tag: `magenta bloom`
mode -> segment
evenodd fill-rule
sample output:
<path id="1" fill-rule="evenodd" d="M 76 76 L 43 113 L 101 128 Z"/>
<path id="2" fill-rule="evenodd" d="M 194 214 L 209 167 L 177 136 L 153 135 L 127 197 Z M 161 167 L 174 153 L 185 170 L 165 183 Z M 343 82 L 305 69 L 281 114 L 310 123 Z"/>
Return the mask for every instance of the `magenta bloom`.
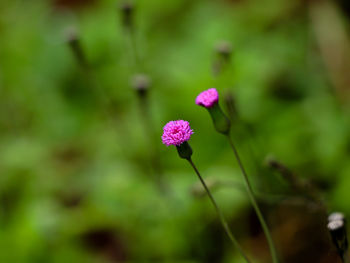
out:
<path id="1" fill-rule="evenodd" d="M 186 141 L 188 141 L 193 133 L 193 131 L 190 126 L 188 121 L 181 120 L 177 120 L 175 121 L 171 121 L 166 124 L 163 129 L 162 141 L 163 143 L 164 144 L 168 146 L 173 145 L 178 146 L 185 142 Z"/>
<path id="2" fill-rule="evenodd" d="M 218 102 L 219 96 L 219 95 L 216 89 L 215 88 L 211 88 L 209 89 L 204 91 L 199 94 L 196 99 L 196 104 L 204 107 L 209 108 L 213 106 Z"/>

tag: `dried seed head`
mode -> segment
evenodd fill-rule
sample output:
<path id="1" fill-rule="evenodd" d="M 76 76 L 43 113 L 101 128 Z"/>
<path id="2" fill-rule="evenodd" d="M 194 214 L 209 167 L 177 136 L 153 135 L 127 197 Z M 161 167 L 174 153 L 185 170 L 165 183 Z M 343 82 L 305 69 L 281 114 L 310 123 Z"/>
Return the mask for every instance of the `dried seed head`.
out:
<path id="1" fill-rule="evenodd" d="M 330 221 L 327 226 L 330 231 L 335 231 L 340 229 L 344 227 L 344 222 L 341 220 L 332 220 L 334 221 Z"/>
<path id="2" fill-rule="evenodd" d="M 344 222 L 345 221 L 345 217 L 343 213 L 339 212 L 335 212 L 331 213 L 328 217 L 328 221 L 330 222 L 333 221 L 340 220 Z"/>

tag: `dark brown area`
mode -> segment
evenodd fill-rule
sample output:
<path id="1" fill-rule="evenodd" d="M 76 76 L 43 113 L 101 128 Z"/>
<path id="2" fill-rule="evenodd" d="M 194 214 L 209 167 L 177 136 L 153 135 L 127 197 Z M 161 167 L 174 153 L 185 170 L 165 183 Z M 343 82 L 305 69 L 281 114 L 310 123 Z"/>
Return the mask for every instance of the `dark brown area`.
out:
<path id="1" fill-rule="evenodd" d="M 97 253 L 103 256 L 112 262 L 126 262 L 126 251 L 122 241 L 119 236 L 115 232 L 113 229 L 105 227 L 107 228 L 101 228 L 93 229 L 86 233 L 81 236 L 82 243 L 87 249 L 95 253 Z"/>

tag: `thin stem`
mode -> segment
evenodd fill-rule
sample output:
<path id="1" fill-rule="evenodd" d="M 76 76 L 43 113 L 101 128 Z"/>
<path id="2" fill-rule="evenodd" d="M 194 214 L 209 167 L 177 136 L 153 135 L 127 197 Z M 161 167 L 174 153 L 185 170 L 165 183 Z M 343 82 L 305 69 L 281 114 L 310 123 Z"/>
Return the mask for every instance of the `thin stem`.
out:
<path id="1" fill-rule="evenodd" d="M 148 142 L 149 156 L 148 156 L 152 169 L 154 173 L 155 181 L 158 187 L 163 194 L 169 192 L 169 188 L 163 179 L 163 172 L 162 165 L 160 159 L 159 150 L 155 141 L 154 130 L 153 130 L 151 114 L 149 110 L 148 98 L 144 96 L 139 96 L 140 108 L 140 113 L 143 124 L 147 137 L 149 138 Z"/>
<path id="2" fill-rule="evenodd" d="M 214 206 L 217 213 L 220 219 L 221 223 L 229 238 L 233 244 L 242 256 L 246 261 L 248 263 L 252 263 L 244 252 L 236 239 L 233 235 L 224 216 L 222 212 L 218 206 L 215 200 L 206 184 L 204 180 L 201 176 L 198 170 L 192 161 L 190 157 L 188 160 L 191 165 L 195 171 L 198 177 L 206 191 L 211 201 Z"/>
<path id="3" fill-rule="evenodd" d="M 246 184 L 248 195 L 255 211 L 257 215 L 262 227 L 268 243 L 273 263 L 278 263 L 278 260 L 276 251 L 272 237 L 268 227 L 262 214 L 254 196 L 252 188 L 246 172 L 240 158 L 237 150 L 233 143 L 233 142 L 229 135 L 227 135 L 228 140 L 236 158 L 243 175 Z"/>
<path id="4" fill-rule="evenodd" d="M 103 90 L 96 77 L 94 69 L 89 61 L 88 61 L 85 50 L 84 50 L 80 39 L 76 33 L 77 32 L 70 32 L 69 38 L 67 43 L 71 49 L 74 56 L 78 63 L 83 74 L 87 81 L 87 85 L 91 86 L 92 88 L 93 93 L 94 97 L 98 97 L 104 105 L 110 104 L 111 101 L 107 95 Z"/>
<path id="5" fill-rule="evenodd" d="M 135 65 L 136 71 L 141 71 L 142 69 L 141 61 L 137 46 L 135 33 L 133 29 L 129 28 L 127 31 L 128 37 L 129 38 L 130 50 L 131 50 Z"/>

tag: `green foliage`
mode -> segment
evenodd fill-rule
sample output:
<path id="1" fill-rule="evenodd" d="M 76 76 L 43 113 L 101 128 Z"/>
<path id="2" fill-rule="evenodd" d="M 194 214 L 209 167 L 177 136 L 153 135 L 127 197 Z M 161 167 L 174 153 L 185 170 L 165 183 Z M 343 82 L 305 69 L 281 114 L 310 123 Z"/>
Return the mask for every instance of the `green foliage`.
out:
<path id="1" fill-rule="evenodd" d="M 0 8 L 0 262 L 216 262 L 240 262 L 217 223 L 215 212 L 208 201 L 191 195 L 191 186 L 198 181 L 189 165 L 179 158 L 174 147 L 166 147 L 161 144 L 162 127 L 168 120 L 187 119 L 195 132 L 191 140 L 194 161 L 204 176 L 227 182 L 242 183 L 239 170 L 225 138 L 216 133 L 207 112 L 193 103 L 199 91 L 213 87 L 218 89 L 222 105 L 223 93 L 229 89 L 234 95 L 238 116 L 232 127 L 232 135 L 237 144 L 257 192 L 273 195 L 288 193 L 285 182 L 262 166 L 265 157 L 271 154 L 283 162 L 299 176 L 314 182 L 332 210 L 337 209 L 350 215 L 349 199 L 349 107 L 340 103 L 331 84 L 306 13 L 297 5 L 285 0 L 200 1 L 171 0 L 165 1 L 135 0 L 135 43 L 143 65 L 135 65 L 130 39 L 120 23 L 120 13 L 114 0 L 91 1 L 72 7 L 70 1 L 20 0 L 1 0 Z M 218 202 L 230 220 L 232 229 L 243 242 L 250 242 L 248 215 L 250 207 L 245 192 L 238 187 L 221 187 L 214 192 Z M 147 73 L 152 80 L 149 96 L 149 119 L 145 119 L 136 92 L 131 88 L 130 79 L 134 73 Z M 232 61 L 216 79 L 211 72 L 215 44 L 223 38 L 233 44 Z M 65 39 L 65 29 L 71 26 L 76 27 L 90 68 L 86 70 L 79 66 Z M 160 180 L 150 159 L 157 152 L 162 176 Z"/>

